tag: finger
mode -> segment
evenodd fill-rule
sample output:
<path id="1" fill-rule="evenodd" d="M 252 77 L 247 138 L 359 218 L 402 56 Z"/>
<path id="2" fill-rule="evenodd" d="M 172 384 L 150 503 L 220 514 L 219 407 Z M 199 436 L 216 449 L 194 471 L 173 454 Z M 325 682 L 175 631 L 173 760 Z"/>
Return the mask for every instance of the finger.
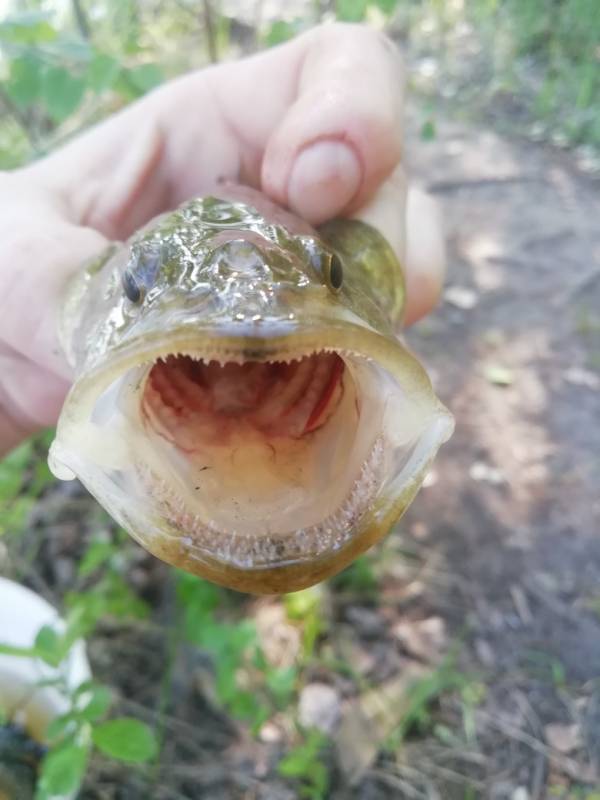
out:
<path id="1" fill-rule="evenodd" d="M 393 174 L 381 187 L 371 201 L 357 212 L 354 216 L 372 225 L 381 232 L 393 248 L 404 269 L 406 288 L 406 304 L 403 323 L 408 326 L 431 311 L 438 301 L 445 273 L 445 250 L 440 213 L 434 200 L 417 188 L 408 187 L 403 167 L 397 167 Z"/>
<path id="2" fill-rule="evenodd" d="M 316 222 L 360 204 L 392 170 L 400 155 L 401 72 L 393 46 L 376 33 L 358 26 L 333 25 L 316 28 L 291 42 L 242 61 L 220 65 L 171 81 L 86 133 L 33 167 L 39 179 L 62 197 L 73 222 L 92 226 L 110 238 L 125 238 L 149 218 L 211 188 L 221 179 L 245 182 L 270 194 L 274 199 Z M 292 169 L 298 157 L 299 170 Z"/>
<path id="3" fill-rule="evenodd" d="M 0 446 L 6 449 L 40 428 L 55 424 L 69 387 L 69 382 L 53 373 L 2 346 L 0 350 Z"/>
<path id="4" fill-rule="evenodd" d="M 262 169 L 262 186 L 274 198 L 314 224 L 360 207 L 394 169 L 400 159 L 402 135 L 403 73 L 398 52 L 390 41 L 366 27 L 335 25 L 318 29 L 311 40 L 300 70 L 296 95 L 267 142 Z"/>
<path id="5" fill-rule="evenodd" d="M 406 227 L 406 264 L 407 306 L 404 323 L 410 325 L 426 315 L 433 309 L 439 300 L 446 272 L 446 251 L 442 215 L 438 204 L 431 196 L 416 188 L 410 188 L 407 200 Z"/>
<path id="6" fill-rule="evenodd" d="M 0 221 L 0 238 L 2 242 L 2 268 L 0 272 L 0 317 L 3 341 L 16 353 L 23 354 L 27 359 L 66 379 L 71 375 L 58 340 L 57 312 L 60 307 L 66 279 L 86 261 L 97 255 L 109 243 L 97 231 L 65 221 L 63 211 L 34 183 L 18 173 L 14 175 L 3 175 L 0 181 L 0 201 L 3 211 Z"/>

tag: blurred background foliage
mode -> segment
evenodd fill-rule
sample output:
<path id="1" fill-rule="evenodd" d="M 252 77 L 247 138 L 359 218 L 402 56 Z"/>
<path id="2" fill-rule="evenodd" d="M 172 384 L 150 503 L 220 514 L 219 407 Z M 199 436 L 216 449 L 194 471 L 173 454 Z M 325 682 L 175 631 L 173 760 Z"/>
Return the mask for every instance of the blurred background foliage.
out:
<path id="1" fill-rule="evenodd" d="M 5 17 L 0 24 L 0 167 L 16 167 L 56 146 L 66 137 L 185 70 L 277 44 L 323 20 L 364 21 L 387 30 L 398 40 L 409 39 L 415 59 L 412 82 L 421 95 L 456 106 L 457 113 L 502 113 L 532 136 L 552 138 L 557 144 L 600 145 L 600 17 L 596 0 L 375 0 L 227 0 L 223 2 L 186 0 L 5 0 L 0 5 Z"/>

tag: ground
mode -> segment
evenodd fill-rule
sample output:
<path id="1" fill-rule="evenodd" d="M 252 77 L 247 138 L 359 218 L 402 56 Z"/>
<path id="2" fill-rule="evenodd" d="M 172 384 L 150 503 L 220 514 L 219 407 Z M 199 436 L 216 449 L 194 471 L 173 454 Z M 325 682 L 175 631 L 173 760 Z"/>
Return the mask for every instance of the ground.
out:
<path id="1" fill-rule="evenodd" d="M 377 579 L 324 586 L 319 602 L 325 622 L 313 657 L 304 662 L 297 681 L 300 717 L 331 731 L 324 755 L 333 800 L 401 798 L 519 800 L 596 798 L 600 782 L 600 239 L 599 181 L 579 170 L 573 154 L 504 135 L 439 110 L 433 138 L 421 136 L 422 114 L 417 104 L 412 108 L 407 149 L 411 174 L 444 205 L 450 261 L 443 303 L 433 314 L 408 333 L 409 343 L 429 368 L 438 393 L 457 418 L 456 433 L 442 450 L 429 479 L 396 531 L 369 558 L 366 569 Z M 136 548 L 127 574 L 132 586 L 151 606 L 151 618 L 136 623 L 105 621 L 87 645 L 94 675 L 112 687 L 119 710 L 163 726 L 164 744 L 160 763 L 151 771 L 123 769 L 98 758 L 93 763 L 81 796 L 87 800 L 212 798 L 287 800 L 300 796 L 298 784 L 277 774 L 276 764 L 295 736 L 288 709 L 274 714 L 255 737 L 218 706 L 210 660 L 200 649 L 171 643 L 169 629 L 175 603 L 172 572 Z M 34 511 L 35 527 L 25 540 L 41 548 L 27 581 L 58 604 L 72 585 L 84 544 L 103 522 L 82 489 L 62 486 L 49 491 Z M 231 594 L 227 599 L 228 618 L 254 618 L 263 648 L 272 663 L 285 667 L 300 658 L 300 633 L 279 599 L 247 600 Z"/>

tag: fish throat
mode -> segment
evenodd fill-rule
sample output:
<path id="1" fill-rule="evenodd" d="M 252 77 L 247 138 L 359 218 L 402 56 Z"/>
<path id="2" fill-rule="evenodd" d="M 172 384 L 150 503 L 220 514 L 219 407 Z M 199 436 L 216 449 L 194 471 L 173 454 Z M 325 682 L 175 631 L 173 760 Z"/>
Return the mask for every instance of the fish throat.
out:
<path id="1" fill-rule="evenodd" d="M 181 531 L 183 548 L 241 567 L 252 568 L 308 559 L 341 547 L 373 501 L 381 482 L 383 447 L 372 405 L 368 420 L 363 413 L 366 363 L 360 366 L 358 358 L 334 352 L 318 352 L 286 360 L 223 361 L 209 356 L 171 355 L 155 362 L 146 375 L 141 396 L 141 419 L 154 453 L 154 467 L 146 461 L 139 468 L 171 525 Z"/>

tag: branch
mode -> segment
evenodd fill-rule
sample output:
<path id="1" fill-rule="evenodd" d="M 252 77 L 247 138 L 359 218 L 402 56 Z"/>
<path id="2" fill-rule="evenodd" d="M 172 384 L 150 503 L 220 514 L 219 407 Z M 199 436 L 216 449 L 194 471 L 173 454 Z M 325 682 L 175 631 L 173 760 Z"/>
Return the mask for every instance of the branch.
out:
<path id="1" fill-rule="evenodd" d="M 207 45 L 209 60 L 213 63 L 218 62 L 218 56 L 213 16 L 213 12 L 211 7 L 210 0 L 203 0 L 204 12 L 204 22 L 206 31 Z"/>
<path id="2" fill-rule="evenodd" d="M 21 109 L 15 104 L 6 91 L 4 87 L 0 84 L 0 103 L 8 115 L 14 119 L 25 134 L 28 141 L 32 148 L 37 151 L 39 148 L 39 144 L 29 126 L 27 117 Z"/>
<path id="3" fill-rule="evenodd" d="M 83 39 L 89 41 L 91 37 L 91 30 L 89 22 L 80 0 L 72 0 L 72 5 L 75 18 L 79 31 Z"/>

